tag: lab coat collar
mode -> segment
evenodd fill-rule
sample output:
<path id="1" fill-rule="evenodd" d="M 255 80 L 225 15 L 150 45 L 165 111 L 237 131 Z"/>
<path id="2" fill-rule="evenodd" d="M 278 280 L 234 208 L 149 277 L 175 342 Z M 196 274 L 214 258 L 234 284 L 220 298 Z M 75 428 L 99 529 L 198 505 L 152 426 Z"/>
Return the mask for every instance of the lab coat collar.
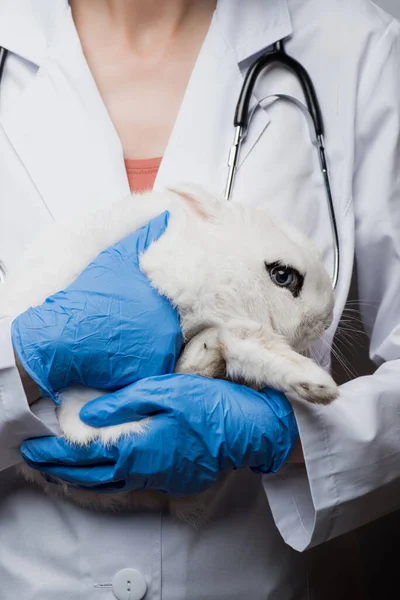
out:
<path id="1" fill-rule="evenodd" d="M 219 0 L 216 11 L 216 18 L 226 42 L 234 52 L 239 63 L 257 54 L 275 42 L 285 38 L 292 33 L 292 27 L 287 0 Z"/>
<path id="2" fill-rule="evenodd" d="M 60 17 L 69 7 L 68 0 L 0 0 L 0 46 L 4 47 L 10 51 L 39 66 L 41 65 L 48 51 Z"/>
<path id="3" fill-rule="evenodd" d="M 226 180 L 228 152 L 233 140 L 233 116 L 247 67 L 245 63 L 277 41 L 290 35 L 292 31 L 291 21 L 286 0 L 219 0 L 207 37 L 199 55 L 155 182 L 155 188 L 172 187 L 178 182 L 188 181 L 208 187 L 213 193 L 223 194 Z M 239 169 L 269 124 L 270 118 L 265 109 L 255 111 L 250 128 L 241 149 Z M 250 106 L 251 111 L 259 101 L 254 94 Z"/>
<path id="4" fill-rule="evenodd" d="M 36 32 L 36 49 L 26 47 L 26 59 L 39 61 L 41 69 L 36 77 L 13 106 L 3 115 L 2 123 L 4 131 L 31 177 L 50 214 L 57 220 L 80 210 L 82 206 L 90 208 L 127 194 L 129 190 L 120 141 L 107 113 L 85 59 L 67 2 L 63 0 L 40 0 L 41 9 L 34 15 L 33 0 L 16 0 L 20 9 L 29 6 L 31 19 L 48 23 L 40 35 Z M 223 193 L 226 176 L 226 161 L 233 134 L 232 121 L 236 103 L 244 79 L 240 63 L 292 32 L 286 0 L 244 0 L 224 0 L 219 0 L 210 28 L 191 77 L 156 180 L 156 188 L 173 187 L 177 182 L 188 181 L 204 185 L 216 193 Z M 254 114 L 252 125 L 242 146 L 240 165 L 244 162 L 268 125 L 270 117 L 263 108 Z M 2 0 L 1 7 L 7 6 L 10 14 L 12 0 Z M 58 5 L 58 14 L 52 12 L 52 1 Z M 251 106 L 255 106 L 257 99 L 253 97 Z M 45 57 L 40 55 L 46 47 Z"/>
<path id="5" fill-rule="evenodd" d="M 216 15 L 222 33 L 226 42 L 233 50 L 239 63 L 256 54 L 274 42 L 291 34 L 292 29 L 287 0 L 218 0 Z M 40 66 L 51 43 L 58 19 L 68 8 L 68 0 L 2 0 L 0 4 L 0 45 L 30 61 Z"/>
<path id="6" fill-rule="evenodd" d="M 82 210 L 90 210 L 130 193 L 124 164 L 122 146 L 99 93 L 84 56 L 74 24 L 68 3 L 64 3 L 66 9 L 58 19 L 49 45 L 36 75 L 12 105 L 7 108 L 1 118 L 2 128 L 32 180 L 49 214 L 57 221 Z"/>

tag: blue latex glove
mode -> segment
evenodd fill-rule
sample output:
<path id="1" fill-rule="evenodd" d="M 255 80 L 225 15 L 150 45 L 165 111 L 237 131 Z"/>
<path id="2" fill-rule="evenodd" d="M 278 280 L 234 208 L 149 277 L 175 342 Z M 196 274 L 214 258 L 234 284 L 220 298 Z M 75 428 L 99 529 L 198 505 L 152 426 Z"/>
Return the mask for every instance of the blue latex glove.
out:
<path id="1" fill-rule="evenodd" d="M 181 497 L 201 492 L 211 486 L 218 478 L 219 474 L 230 470 L 249 467 L 260 473 L 276 472 L 283 465 L 293 449 L 298 433 L 291 405 L 283 394 L 269 389 L 261 393 L 236 384 L 189 375 L 169 375 L 142 380 L 121 390 L 90 402 L 81 411 L 81 418 L 85 423 L 97 427 L 131 422 L 152 416 L 146 433 L 128 435 L 106 446 L 96 441 L 85 447 L 74 446 L 56 436 L 25 441 L 21 449 L 22 456 L 30 466 L 49 475 L 95 491 L 138 490 L 143 489 L 156 490 Z"/>
<path id="2" fill-rule="evenodd" d="M 100 389 L 116 389 L 145 377 L 172 372 L 181 347 L 182 340 L 178 315 L 167 299 L 159 295 L 139 268 L 139 256 L 165 232 L 170 214 L 165 212 L 119 243 L 101 253 L 85 270 L 72 285 L 47 299 L 42 305 L 29 309 L 14 320 L 12 326 L 12 338 L 14 349 L 24 369 L 39 386 L 43 394 L 58 402 L 57 392 L 73 384 L 79 384 Z"/>

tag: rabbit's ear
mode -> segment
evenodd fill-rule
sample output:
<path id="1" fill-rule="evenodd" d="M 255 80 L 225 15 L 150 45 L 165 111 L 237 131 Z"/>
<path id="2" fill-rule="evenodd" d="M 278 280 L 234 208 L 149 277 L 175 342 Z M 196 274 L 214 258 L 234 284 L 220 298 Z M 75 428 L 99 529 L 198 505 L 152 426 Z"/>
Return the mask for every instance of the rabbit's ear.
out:
<path id="1" fill-rule="evenodd" d="M 193 184 L 180 184 L 174 188 L 169 188 L 169 190 L 178 195 L 192 208 L 192 210 L 205 220 L 212 221 L 219 214 L 221 206 L 221 200 L 216 197 L 199 185 Z"/>

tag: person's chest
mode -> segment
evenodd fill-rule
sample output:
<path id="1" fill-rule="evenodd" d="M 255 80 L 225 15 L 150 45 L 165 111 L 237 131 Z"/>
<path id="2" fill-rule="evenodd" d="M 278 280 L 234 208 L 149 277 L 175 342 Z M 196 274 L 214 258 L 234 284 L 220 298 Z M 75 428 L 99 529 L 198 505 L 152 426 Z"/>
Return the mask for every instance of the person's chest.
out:
<path id="1" fill-rule="evenodd" d="M 108 114 L 121 142 L 125 159 L 148 159 L 162 156 L 167 146 L 183 97 L 211 18 L 212 10 L 206 20 L 202 17 L 196 29 L 191 28 L 190 35 L 185 31 L 169 41 L 159 40 L 160 47 L 154 47 L 149 42 L 142 48 L 136 48 L 120 42 L 115 36 L 105 36 L 101 45 L 90 34 L 90 28 L 78 30 L 83 52 L 92 76 Z"/>
<path id="2" fill-rule="evenodd" d="M 21 251 L 39 231 L 49 223 L 101 205 L 130 192 L 123 159 L 123 146 L 86 62 L 71 20 L 66 18 L 61 29 L 59 45 L 55 44 L 38 74 L 21 76 L 20 89 L 15 91 L 13 102 L 5 107 L 2 116 L 3 129 L 0 138 L 2 160 L 0 166 L 4 192 L 0 199 L 0 260 L 7 271 L 13 269 Z M 252 99 L 251 109 L 262 103 L 255 112 L 242 148 L 232 201 L 268 206 L 275 214 L 294 223 L 314 239 L 320 248 L 329 270 L 332 257 L 330 223 L 322 177 L 315 148 L 311 142 L 306 119 L 298 107 L 283 99 L 265 107 L 261 99 L 273 93 L 288 94 L 302 100 L 301 88 L 291 74 L 279 69 L 262 77 Z M 225 187 L 228 152 L 233 139 L 233 116 L 237 99 L 249 61 L 238 64 L 236 54 L 227 44 L 218 21 L 214 19 L 193 71 L 168 142 L 155 184 L 158 188 L 175 186 L 184 181 L 198 183 L 222 196 Z M 327 127 L 327 149 L 338 221 L 349 242 L 342 252 L 348 254 L 347 272 L 353 257 L 351 216 L 347 209 L 351 195 L 352 161 L 355 139 L 348 125 L 352 122 L 355 90 L 349 87 L 339 103 L 331 100 L 344 79 L 339 74 L 339 62 L 332 63 L 331 77 L 323 81 L 316 57 L 294 42 L 288 44 L 288 52 L 293 52 L 317 78 L 318 89 Z M 9 57 L 8 80 L 15 79 L 17 57 Z M 348 65 L 345 79 L 350 79 L 352 65 Z M 140 138 L 132 136 L 132 144 L 140 145 Z M 265 40 L 275 41 L 274 34 Z M 139 122 L 141 116 L 137 113 L 134 118 Z M 4 85 L 8 85 L 6 71 Z"/>

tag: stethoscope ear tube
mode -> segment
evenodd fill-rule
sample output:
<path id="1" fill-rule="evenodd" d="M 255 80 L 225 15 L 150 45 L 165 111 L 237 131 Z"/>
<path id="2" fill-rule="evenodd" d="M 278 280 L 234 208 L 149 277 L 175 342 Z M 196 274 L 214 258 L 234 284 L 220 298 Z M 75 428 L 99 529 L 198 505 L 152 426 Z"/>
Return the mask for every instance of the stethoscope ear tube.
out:
<path id="1" fill-rule="evenodd" d="M 321 109 L 313 83 L 307 71 L 298 61 L 286 54 L 284 47 L 283 40 L 274 45 L 273 49 L 268 51 L 258 58 L 249 69 L 246 75 L 237 104 L 234 119 L 234 125 L 247 129 L 250 102 L 259 77 L 266 68 L 274 64 L 279 64 L 291 70 L 298 80 L 301 85 L 306 101 L 307 106 L 313 121 L 317 136 L 324 135 L 324 127 Z"/>

